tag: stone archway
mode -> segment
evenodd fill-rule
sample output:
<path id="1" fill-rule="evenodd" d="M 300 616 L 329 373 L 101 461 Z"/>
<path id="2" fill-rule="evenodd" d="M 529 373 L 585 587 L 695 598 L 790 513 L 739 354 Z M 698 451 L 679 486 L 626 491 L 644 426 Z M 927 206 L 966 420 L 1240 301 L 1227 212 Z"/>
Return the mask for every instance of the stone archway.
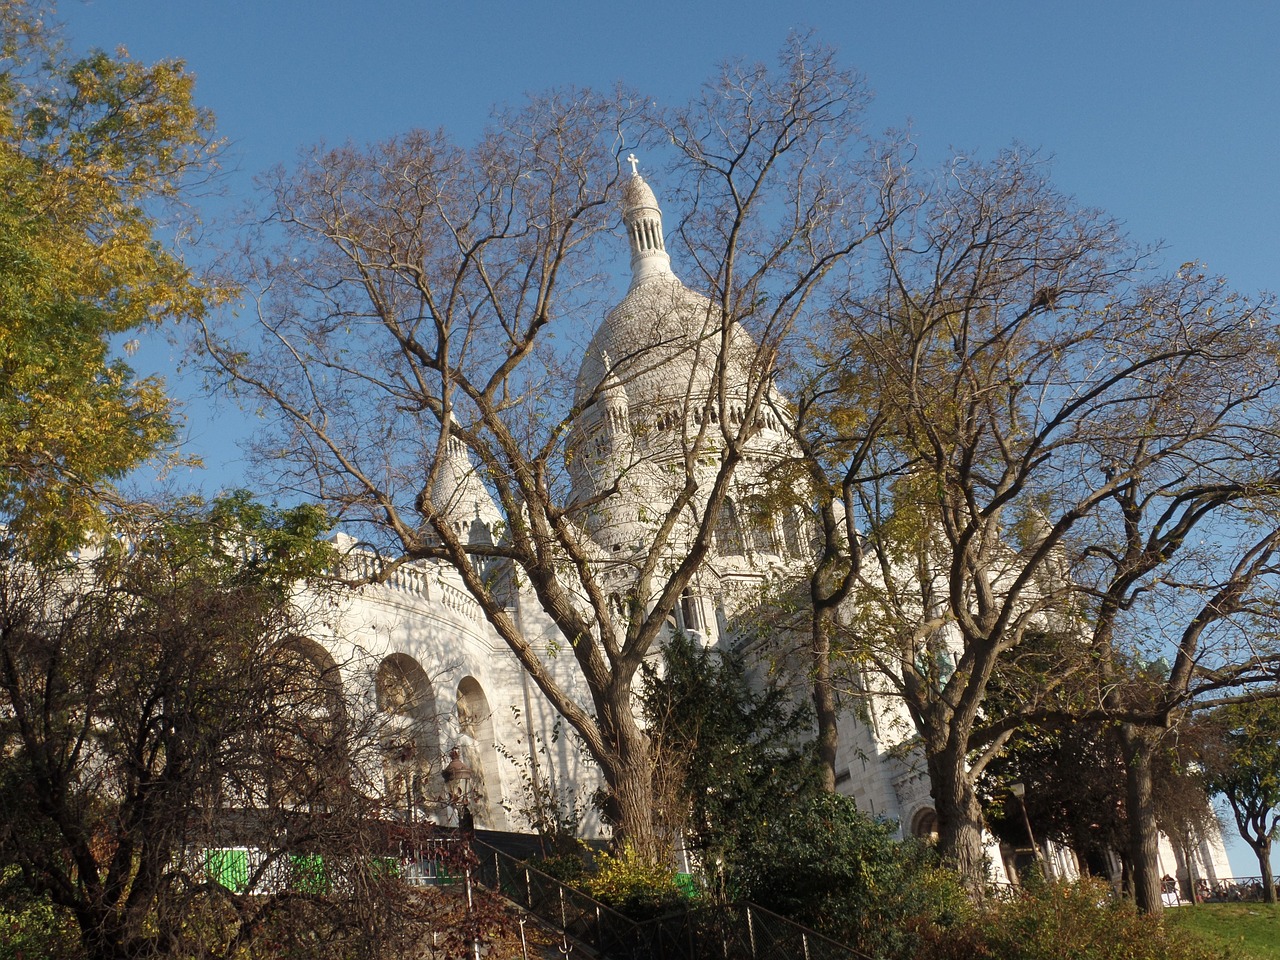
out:
<path id="1" fill-rule="evenodd" d="M 441 751 L 435 694 L 430 679 L 417 661 L 406 654 L 396 653 L 387 657 L 379 664 L 375 678 L 376 705 L 383 721 L 380 732 L 383 757 L 384 795 L 393 812 L 413 821 L 423 814 L 443 791 L 438 779 Z"/>
<path id="2" fill-rule="evenodd" d="M 502 794 L 492 711 L 483 688 L 474 676 L 466 676 L 459 683 L 457 690 L 457 716 L 460 734 L 458 746 L 463 759 L 473 772 L 471 811 L 478 825 L 490 827 L 499 825 L 499 814 Z"/>
<path id="3" fill-rule="evenodd" d="M 916 811 L 911 820 L 910 835 L 915 838 L 930 841 L 936 841 L 938 836 L 938 820 L 936 812 L 932 807 L 926 807 Z"/>
<path id="4" fill-rule="evenodd" d="M 268 803 L 277 801 L 310 809 L 325 809 L 331 794 L 350 778 L 352 758 L 351 727 L 340 671 L 329 652 L 317 642 L 303 637 L 291 637 L 272 649 L 267 665 L 272 707 L 260 730 L 272 762 L 263 772 Z"/>

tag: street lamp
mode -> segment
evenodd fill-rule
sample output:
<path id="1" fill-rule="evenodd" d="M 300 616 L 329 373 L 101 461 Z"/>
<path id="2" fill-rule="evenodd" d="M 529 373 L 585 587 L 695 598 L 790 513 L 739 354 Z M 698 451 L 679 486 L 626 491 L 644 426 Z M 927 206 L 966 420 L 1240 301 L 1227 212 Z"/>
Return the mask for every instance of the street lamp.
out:
<path id="1" fill-rule="evenodd" d="M 474 774 L 461 758 L 459 748 L 453 747 L 450 753 L 450 762 L 443 768 L 442 775 L 448 796 L 449 805 L 454 807 L 457 813 L 459 829 L 467 829 L 470 825 L 471 817 L 468 809 L 469 793 Z"/>
<path id="2" fill-rule="evenodd" d="M 1025 801 L 1026 787 L 1020 782 L 1016 782 L 1009 785 L 1009 792 L 1018 800 L 1024 822 L 1032 848 L 1033 853 L 1048 877 L 1050 870 L 1049 863 L 1036 842 L 1029 818 Z"/>
<path id="3" fill-rule="evenodd" d="M 474 778 L 473 771 L 462 761 L 459 749 L 455 745 L 450 752 L 450 761 L 442 771 L 442 777 L 445 783 L 450 805 L 457 810 L 459 833 L 468 834 L 472 831 L 472 819 L 468 809 L 468 799 L 471 783 Z M 470 858 L 468 857 L 465 869 L 465 888 L 469 921 L 473 919 L 474 909 Z M 472 952 L 474 960 L 480 960 L 480 945 L 478 937 L 473 929 Z"/>

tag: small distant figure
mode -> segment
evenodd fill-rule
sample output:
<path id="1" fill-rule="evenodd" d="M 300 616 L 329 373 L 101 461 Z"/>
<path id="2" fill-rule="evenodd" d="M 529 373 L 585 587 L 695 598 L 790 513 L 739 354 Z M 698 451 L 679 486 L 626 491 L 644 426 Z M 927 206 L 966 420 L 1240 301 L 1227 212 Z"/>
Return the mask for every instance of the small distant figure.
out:
<path id="1" fill-rule="evenodd" d="M 1202 903 L 1210 898 L 1211 892 L 1207 880 L 1203 878 L 1196 880 L 1195 891 L 1195 898 L 1197 903 Z"/>
<path id="2" fill-rule="evenodd" d="M 1174 878 L 1167 874 L 1162 878 L 1161 885 L 1162 893 L 1167 894 L 1176 893 L 1177 886 Z"/>

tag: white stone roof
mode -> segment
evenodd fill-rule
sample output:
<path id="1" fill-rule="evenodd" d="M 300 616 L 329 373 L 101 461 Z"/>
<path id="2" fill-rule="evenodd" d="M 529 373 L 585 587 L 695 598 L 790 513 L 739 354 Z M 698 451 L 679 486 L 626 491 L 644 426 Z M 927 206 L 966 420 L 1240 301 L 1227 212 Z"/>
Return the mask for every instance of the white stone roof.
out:
<path id="1" fill-rule="evenodd" d="M 606 390 L 615 399 L 620 384 L 637 425 L 642 428 L 646 415 L 652 422 L 667 411 L 659 408 L 677 406 L 687 413 L 693 400 L 701 407 L 714 395 L 715 375 L 723 337 L 720 312 L 708 298 L 686 288 L 671 271 L 663 240 L 661 212 L 651 187 L 636 173 L 624 188 L 624 214 L 632 256 L 632 283 L 625 298 L 607 314 L 585 351 L 576 384 L 575 402 L 584 406 L 601 399 Z M 755 348 L 749 336 L 740 329 L 730 331 L 732 346 L 727 385 L 746 385 Z"/>

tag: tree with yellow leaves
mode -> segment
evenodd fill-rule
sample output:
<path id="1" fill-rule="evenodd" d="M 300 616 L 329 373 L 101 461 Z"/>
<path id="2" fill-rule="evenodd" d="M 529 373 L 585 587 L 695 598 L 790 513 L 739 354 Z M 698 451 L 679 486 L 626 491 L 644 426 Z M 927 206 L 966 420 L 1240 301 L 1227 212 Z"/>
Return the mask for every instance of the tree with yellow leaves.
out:
<path id="1" fill-rule="evenodd" d="M 113 481 L 157 454 L 175 435 L 173 411 L 160 379 L 138 377 L 112 350 L 122 337 L 160 321 L 200 315 L 215 294 L 177 253 L 188 214 L 181 201 L 192 180 L 209 176 L 215 150 L 211 114 L 193 105 L 193 80 L 178 60 L 148 66 L 97 50 L 78 60 L 68 56 L 44 5 L 26 0 L 0 0 L 0 457 L 0 521 L 34 548 L 64 548 L 97 524 L 98 506 Z"/>

